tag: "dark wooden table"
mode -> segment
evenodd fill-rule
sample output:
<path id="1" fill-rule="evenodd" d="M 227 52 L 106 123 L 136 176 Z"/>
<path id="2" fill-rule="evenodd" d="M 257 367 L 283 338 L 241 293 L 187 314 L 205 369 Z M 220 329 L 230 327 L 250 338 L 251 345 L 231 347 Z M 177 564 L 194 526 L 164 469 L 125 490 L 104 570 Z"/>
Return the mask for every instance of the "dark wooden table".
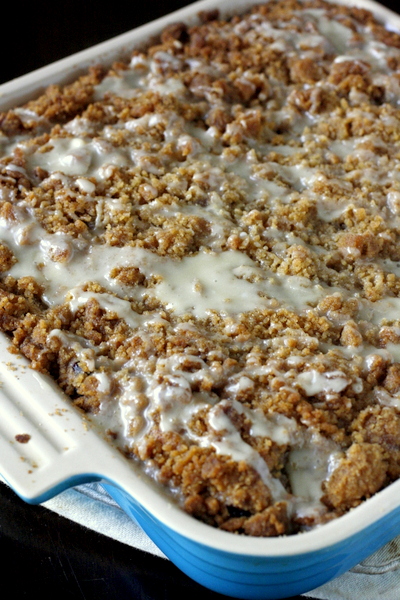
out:
<path id="1" fill-rule="evenodd" d="M 170 562 L 134 549 L 72 522 L 40 506 L 25 505 L 9 488 L 0 483 L 0 530 L 1 586 L 3 593 L 16 599 L 37 596 L 41 600 L 55 599 L 115 600 L 176 600 L 180 598 L 222 600 L 227 597 L 207 591 L 184 575 Z M 36 0 L 32 3 L 9 5 L 10 13 L 2 18 L 0 83 L 6 81 L 117 35 L 187 4 L 186 0 L 145 0 L 141 2 L 127 2 L 116 0 L 109 5 L 91 0 L 70 0 L 63 2 Z M 383 0 L 383 4 L 398 11 L 395 0 Z M 301 600 L 299 596 L 288 600 Z"/>

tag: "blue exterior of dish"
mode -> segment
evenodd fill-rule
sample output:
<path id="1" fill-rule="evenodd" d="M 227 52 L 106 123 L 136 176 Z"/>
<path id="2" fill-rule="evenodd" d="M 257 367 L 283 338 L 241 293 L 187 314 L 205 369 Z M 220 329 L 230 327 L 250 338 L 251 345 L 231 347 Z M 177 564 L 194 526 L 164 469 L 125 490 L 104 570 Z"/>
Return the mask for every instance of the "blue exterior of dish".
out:
<path id="1" fill-rule="evenodd" d="M 320 550 L 287 556 L 273 556 L 269 557 L 225 552 L 212 547 L 213 530 L 210 526 L 210 547 L 206 546 L 190 539 L 190 531 L 186 538 L 158 521 L 125 492 L 108 484 L 103 486 L 128 515 L 136 521 L 153 541 L 176 566 L 194 580 L 209 589 L 233 597 L 248 600 L 263 600 L 283 598 L 311 591 L 350 569 L 400 533 L 400 510 L 395 511 L 374 523 L 359 533 L 350 537 L 339 543 Z"/>

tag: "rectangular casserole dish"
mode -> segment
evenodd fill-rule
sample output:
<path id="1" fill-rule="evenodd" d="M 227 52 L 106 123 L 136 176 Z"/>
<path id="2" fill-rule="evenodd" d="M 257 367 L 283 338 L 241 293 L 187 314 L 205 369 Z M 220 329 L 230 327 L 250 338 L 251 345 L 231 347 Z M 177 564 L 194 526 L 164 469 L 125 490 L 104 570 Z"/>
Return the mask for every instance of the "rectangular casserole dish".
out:
<path id="1" fill-rule="evenodd" d="M 8 341 L 1 339 L 2 416 L 0 445 L 1 453 L 0 473 L 21 498 L 30 503 L 40 503 L 66 488 L 87 481 L 101 481 L 109 493 L 178 567 L 192 578 L 208 588 L 233 597 L 267 599 L 304 593 L 343 573 L 400 533 L 400 510 L 398 506 L 399 482 L 393 484 L 339 519 L 316 529 L 296 536 L 267 539 L 240 537 L 210 528 L 182 512 L 171 499 L 105 441 L 88 416 L 74 410 L 50 379 L 29 369 L 23 359 L 10 356 L 7 350 Z M 157 21 L 1 86 L 1 110 L 24 102 L 52 83 L 66 83 L 85 71 L 88 66 L 100 62 L 110 63 L 156 35 L 168 24 L 177 21 L 195 21 L 197 13 L 218 7 L 222 12 L 250 6 L 251 2 L 212 2 L 204 0 Z M 371 10 L 392 27 L 400 29 L 400 20 L 397 15 L 373 2 L 359 0 L 354 4 Z"/>

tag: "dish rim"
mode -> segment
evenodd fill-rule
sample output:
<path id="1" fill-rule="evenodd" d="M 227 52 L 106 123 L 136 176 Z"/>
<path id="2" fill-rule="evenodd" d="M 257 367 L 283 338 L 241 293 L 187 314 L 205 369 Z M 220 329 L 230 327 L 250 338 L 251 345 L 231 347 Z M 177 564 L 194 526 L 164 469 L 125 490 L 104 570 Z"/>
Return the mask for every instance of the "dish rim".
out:
<path id="1" fill-rule="evenodd" d="M 399 508 L 400 480 L 396 481 L 344 515 L 310 531 L 281 537 L 265 538 L 246 536 L 234 536 L 230 533 L 210 527 L 187 514 L 150 480 L 139 472 L 134 480 L 123 486 L 107 477 L 105 481 L 120 488 L 163 524 L 180 535 L 215 551 L 235 555 L 270 558 L 291 556 L 327 551 L 380 522 Z M 222 14 L 229 14 L 269 0 L 198 0 L 195 2 L 139 27 L 61 59 L 0 85 L 0 111 L 21 103 L 41 92 L 50 83 L 66 83 L 87 70 L 89 66 L 101 63 L 110 63 L 156 35 L 167 25 L 179 21 L 194 22 L 199 11 L 219 8 Z M 371 11 L 391 29 L 400 29 L 400 15 L 373 0 L 353 0 L 351 4 Z M 337 4 L 350 5 L 346 0 L 333 0 Z M 131 466 L 127 465 L 126 473 L 133 473 Z M 103 440 L 105 446 L 110 444 Z M 143 498 L 138 497 L 142 492 Z"/>

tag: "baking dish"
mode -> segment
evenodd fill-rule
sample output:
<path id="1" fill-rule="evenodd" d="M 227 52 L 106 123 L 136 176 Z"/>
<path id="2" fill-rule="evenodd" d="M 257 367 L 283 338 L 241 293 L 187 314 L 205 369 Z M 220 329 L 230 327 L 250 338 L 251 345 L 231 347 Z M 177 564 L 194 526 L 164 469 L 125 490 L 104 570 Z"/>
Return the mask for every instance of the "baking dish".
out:
<path id="1" fill-rule="evenodd" d="M 304 592 L 320 585 L 351 567 L 400 532 L 397 504 L 398 484 L 393 485 L 344 517 L 317 530 L 294 537 L 269 540 L 238 538 L 226 533 L 213 530 L 182 513 L 167 495 L 159 491 L 138 471 L 105 443 L 87 418 L 74 413 L 67 400 L 63 400 L 51 382 L 27 369 L 22 359 L 10 359 L 5 344 L 2 350 L 3 410 L 1 455 L 5 466 L 1 470 L 4 477 L 20 496 L 29 502 L 41 502 L 65 488 L 85 481 L 102 480 L 107 490 L 128 514 L 138 522 L 160 548 L 174 563 L 195 580 L 216 591 L 241 598 L 275 598 Z M 51 82 L 63 82 L 75 76 L 92 62 L 111 60 L 146 40 L 169 22 L 194 18 L 198 10 L 206 10 L 216 6 L 207 0 L 110 42 L 60 62 L 2 87 L 2 108 L 23 101 Z M 373 10 L 395 25 L 396 17 L 372 3 L 358 3 Z M 230 8 L 244 3 L 229 3 Z M 238 539 L 238 550 L 232 543 Z M 221 8 L 229 5 L 221 2 Z"/>

